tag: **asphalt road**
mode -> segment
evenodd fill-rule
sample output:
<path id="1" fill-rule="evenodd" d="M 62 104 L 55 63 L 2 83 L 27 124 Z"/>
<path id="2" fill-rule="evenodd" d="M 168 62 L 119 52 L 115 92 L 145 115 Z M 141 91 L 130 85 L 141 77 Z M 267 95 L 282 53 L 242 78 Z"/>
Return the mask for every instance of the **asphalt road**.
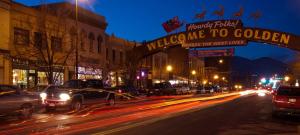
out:
<path id="1" fill-rule="evenodd" d="M 201 109 L 188 113 L 147 124 L 140 124 L 137 126 L 130 128 L 125 128 L 119 127 L 120 130 L 115 130 L 111 129 L 111 131 L 118 131 L 116 132 L 110 132 L 111 134 L 118 135 L 188 135 L 248 135 L 284 134 L 291 135 L 295 134 L 300 135 L 300 120 L 298 117 L 286 116 L 279 118 L 273 118 L 271 114 L 272 109 L 270 96 L 263 97 L 259 97 L 256 95 L 253 96 L 243 97 L 211 107 L 205 109 Z M 123 125 L 125 127 L 129 125 Z"/>

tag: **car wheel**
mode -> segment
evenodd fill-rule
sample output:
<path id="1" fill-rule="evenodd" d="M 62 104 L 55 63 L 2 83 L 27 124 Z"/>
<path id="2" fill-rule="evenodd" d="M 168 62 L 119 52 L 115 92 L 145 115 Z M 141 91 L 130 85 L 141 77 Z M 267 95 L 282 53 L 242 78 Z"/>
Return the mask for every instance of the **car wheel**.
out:
<path id="1" fill-rule="evenodd" d="M 80 100 L 76 100 L 72 102 L 71 106 L 71 110 L 75 111 L 75 112 L 79 111 L 82 107 L 82 102 Z"/>
<path id="2" fill-rule="evenodd" d="M 22 120 L 31 118 L 33 111 L 32 105 L 23 105 L 21 108 L 19 119 L 23 119 Z"/>

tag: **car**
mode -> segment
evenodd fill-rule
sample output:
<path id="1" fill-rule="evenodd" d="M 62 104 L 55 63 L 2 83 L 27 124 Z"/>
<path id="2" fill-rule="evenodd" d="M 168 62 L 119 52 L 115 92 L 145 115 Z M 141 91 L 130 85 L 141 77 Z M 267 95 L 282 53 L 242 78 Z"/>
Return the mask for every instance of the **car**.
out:
<path id="1" fill-rule="evenodd" d="M 52 86 L 48 87 L 45 91 L 40 94 L 41 99 L 42 98 L 46 111 L 51 111 L 56 109 L 57 108 L 67 108 L 73 111 L 78 111 L 85 105 L 99 104 L 114 105 L 115 103 L 115 93 L 111 91 L 105 90 L 101 84 L 102 80 L 81 80 L 77 79 L 79 80 L 70 80 L 64 83 L 63 86 Z"/>
<path id="2" fill-rule="evenodd" d="M 28 119 L 31 117 L 35 107 L 39 105 L 39 99 L 37 96 L 31 95 L 21 90 L 19 87 L 11 85 L 0 85 L 0 116 L 18 115 L 19 119 Z"/>
<path id="3" fill-rule="evenodd" d="M 116 87 L 117 92 L 123 94 L 127 94 L 128 96 L 128 94 L 132 96 L 138 96 L 139 94 L 139 90 L 137 89 L 133 86 L 130 86 L 123 85 Z"/>
<path id="4" fill-rule="evenodd" d="M 191 92 L 190 91 L 190 87 L 189 89 L 188 85 L 180 85 L 175 87 L 176 89 L 176 93 L 177 95 L 190 94 Z"/>
<path id="5" fill-rule="evenodd" d="M 199 85 L 197 88 L 197 94 L 202 94 L 213 93 L 214 91 L 214 87 L 212 86 L 207 86 L 209 85 L 205 86 Z"/>
<path id="6" fill-rule="evenodd" d="M 176 94 L 176 89 L 173 87 L 172 86 L 169 82 L 163 82 L 161 83 L 155 83 L 153 87 L 148 90 L 147 96 L 156 95 L 176 95 L 177 93 Z"/>
<path id="7" fill-rule="evenodd" d="M 299 87 L 287 86 L 280 86 L 277 90 L 273 92 L 273 96 L 272 100 L 273 106 L 273 116 L 278 116 L 282 114 L 288 114 L 299 115 L 300 113 L 300 89 Z"/>

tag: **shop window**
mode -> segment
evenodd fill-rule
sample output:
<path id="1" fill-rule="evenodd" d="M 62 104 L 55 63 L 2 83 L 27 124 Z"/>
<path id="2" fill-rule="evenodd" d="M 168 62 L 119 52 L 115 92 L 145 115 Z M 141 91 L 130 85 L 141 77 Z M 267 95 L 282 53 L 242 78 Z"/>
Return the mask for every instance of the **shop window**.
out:
<path id="1" fill-rule="evenodd" d="M 27 72 L 27 70 L 15 69 L 13 69 L 13 85 L 16 85 L 24 88 L 25 87 L 27 86 L 27 75 L 28 77 Z"/>
<path id="2" fill-rule="evenodd" d="M 89 47 L 89 51 L 92 52 L 93 52 L 94 47 L 93 46 L 93 45 L 95 38 L 93 33 L 91 33 L 93 32 L 89 33 L 89 38 L 88 36 L 89 40 L 89 45 L 90 43 Z"/>
<path id="3" fill-rule="evenodd" d="M 116 60 L 116 52 L 113 48 L 112 53 L 112 60 L 114 64 Z"/>
<path id="4" fill-rule="evenodd" d="M 99 35 L 97 39 L 98 43 L 97 41 L 97 52 L 100 53 L 102 52 L 102 48 L 101 50 L 102 47 L 101 44 L 102 46 L 103 39 L 101 35 Z"/>
<path id="5" fill-rule="evenodd" d="M 14 43 L 17 45 L 29 45 L 29 37 L 30 35 L 29 30 L 27 30 L 19 28 L 14 28 Z"/>
<path id="6" fill-rule="evenodd" d="M 52 35 L 51 40 L 51 45 L 53 46 L 51 46 L 54 51 L 62 51 L 62 39 L 57 37 L 53 37 Z"/>

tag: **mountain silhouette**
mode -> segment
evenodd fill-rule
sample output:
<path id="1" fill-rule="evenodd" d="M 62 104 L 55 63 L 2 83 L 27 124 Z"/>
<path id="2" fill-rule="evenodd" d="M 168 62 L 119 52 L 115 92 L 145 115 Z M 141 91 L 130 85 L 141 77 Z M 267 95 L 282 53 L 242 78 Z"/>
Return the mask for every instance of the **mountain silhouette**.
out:
<path id="1" fill-rule="evenodd" d="M 263 57 L 258 59 L 252 60 L 245 58 L 237 56 L 236 56 L 232 58 L 231 65 L 231 70 L 234 76 L 235 75 L 240 75 L 238 76 L 247 75 L 254 75 L 270 77 L 274 75 L 275 74 L 283 76 L 288 70 L 288 65 L 280 61 L 267 57 Z"/>

